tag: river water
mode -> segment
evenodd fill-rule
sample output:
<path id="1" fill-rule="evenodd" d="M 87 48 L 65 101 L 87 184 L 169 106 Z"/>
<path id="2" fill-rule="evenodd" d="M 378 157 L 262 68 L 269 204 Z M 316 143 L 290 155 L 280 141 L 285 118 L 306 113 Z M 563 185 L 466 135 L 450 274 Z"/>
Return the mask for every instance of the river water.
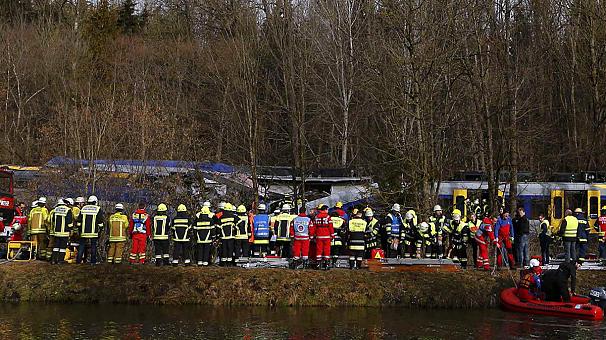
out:
<path id="1" fill-rule="evenodd" d="M 537 338 L 572 339 L 602 339 L 606 337 L 606 323 L 563 319 L 539 316 L 529 316 L 496 310 L 467 311 L 459 310 L 422 311 L 394 308 L 254 308 L 182 306 L 74 305 L 63 305 L 5 304 L 0 323 L 0 339 L 47 339 L 51 338 L 68 339 L 176 339 L 383 339 L 406 338 L 485 339 Z"/>

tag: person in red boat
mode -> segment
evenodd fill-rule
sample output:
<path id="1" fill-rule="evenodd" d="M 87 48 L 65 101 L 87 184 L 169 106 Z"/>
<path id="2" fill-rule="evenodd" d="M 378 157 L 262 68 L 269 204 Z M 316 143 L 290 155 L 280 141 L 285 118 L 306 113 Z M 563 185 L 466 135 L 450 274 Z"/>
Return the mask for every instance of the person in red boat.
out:
<path id="1" fill-rule="evenodd" d="M 517 294 L 520 299 L 524 301 L 539 300 L 541 295 L 541 277 L 542 269 L 538 260 L 533 258 L 530 262 L 530 269 L 524 272 L 519 284 Z"/>

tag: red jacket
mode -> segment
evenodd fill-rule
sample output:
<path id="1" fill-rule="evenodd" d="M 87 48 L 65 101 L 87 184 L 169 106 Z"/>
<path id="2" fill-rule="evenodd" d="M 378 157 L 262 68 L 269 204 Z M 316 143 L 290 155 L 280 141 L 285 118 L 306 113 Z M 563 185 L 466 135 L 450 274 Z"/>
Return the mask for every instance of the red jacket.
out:
<path id="1" fill-rule="evenodd" d="M 139 234 L 149 236 L 151 235 L 151 220 L 145 209 L 137 209 L 133 214 L 129 221 L 129 225 L 128 232 L 130 236 Z M 134 231 L 134 219 L 140 219 L 144 221 L 145 226 L 144 230 Z"/>
<path id="2" fill-rule="evenodd" d="M 330 239 L 334 238 L 334 230 L 330 215 L 325 211 L 320 211 L 316 216 L 313 222 L 315 229 L 315 235 L 316 239 Z"/>

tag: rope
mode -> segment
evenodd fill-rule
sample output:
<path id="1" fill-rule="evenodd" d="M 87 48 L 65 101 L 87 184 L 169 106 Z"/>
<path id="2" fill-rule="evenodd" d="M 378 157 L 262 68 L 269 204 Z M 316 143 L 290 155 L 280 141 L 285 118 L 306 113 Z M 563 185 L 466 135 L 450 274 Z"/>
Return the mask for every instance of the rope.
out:
<path id="1" fill-rule="evenodd" d="M 509 265 L 507 257 L 503 248 L 504 247 L 500 247 L 501 256 L 502 256 L 509 274 L 514 284 L 515 288 L 518 288 L 517 283 L 513 275 Z M 495 266 L 496 268 L 496 265 Z"/>

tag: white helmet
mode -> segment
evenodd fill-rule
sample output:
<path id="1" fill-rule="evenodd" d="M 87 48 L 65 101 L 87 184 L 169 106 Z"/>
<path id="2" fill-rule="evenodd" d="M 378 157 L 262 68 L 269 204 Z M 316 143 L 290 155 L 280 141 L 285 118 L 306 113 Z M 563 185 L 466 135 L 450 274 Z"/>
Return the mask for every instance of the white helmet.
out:
<path id="1" fill-rule="evenodd" d="M 85 203 L 85 201 L 84 197 L 80 197 L 82 196 L 78 197 L 77 197 L 75 201 L 77 203 Z"/>
<path id="2" fill-rule="evenodd" d="M 211 207 L 211 203 L 209 201 L 205 201 L 202 206 L 205 207 L 211 208 L 209 207 Z"/>
<path id="3" fill-rule="evenodd" d="M 71 198 L 66 198 L 65 201 L 68 205 L 74 205 L 74 200 Z"/>
<path id="4" fill-rule="evenodd" d="M 282 205 L 282 211 L 290 211 L 291 209 L 291 208 L 290 204 L 286 203 Z"/>
<path id="5" fill-rule="evenodd" d="M 531 268 L 540 266 L 540 264 L 539 260 L 535 259 L 531 259 L 529 263 Z"/>
<path id="6" fill-rule="evenodd" d="M 63 199 L 61 198 L 60 197 L 57 201 L 56 205 L 58 206 L 61 205 L 65 205 L 65 203 Z"/>
<path id="7" fill-rule="evenodd" d="M 392 209 L 393 211 L 400 212 L 400 205 L 398 203 L 394 203 L 396 204 L 393 204 Z"/>
<path id="8" fill-rule="evenodd" d="M 15 231 L 16 231 L 20 230 L 22 226 L 21 227 L 21 223 L 17 222 L 15 222 L 12 226 Z"/>
<path id="9" fill-rule="evenodd" d="M 96 203 L 98 202 L 98 198 L 94 195 L 92 195 L 88 197 L 88 203 Z"/>
<path id="10" fill-rule="evenodd" d="M 373 217 L 374 215 L 373 211 L 371 210 L 373 209 L 368 208 L 367 210 L 366 208 L 365 215 L 367 217 Z"/>
<path id="11" fill-rule="evenodd" d="M 118 203 L 115 205 L 115 209 L 118 210 L 124 210 L 124 207 L 122 203 Z"/>
<path id="12" fill-rule="evenodd" d="M 38 200 L 39 203 L 46 204 L 47 202 L 47 201 L 46 197 L 40 197 Z"/>
<path id="13" fill-rule="evenodd" d="M 434 212 L 441 211 L 442 211 L 442 209 L 440 205 L 435 205 L 433 209 Z"/>
<path id="14" fill-rule="evenodd" d="M 408 211 L 405 215 L 405 218 L 408 220 L 412 220 L 414 216 L 413 216 L 412 212 Z"/>
<path id="15" fill-rule="evenodd" d="M 479 205 L 480 201 L 479 199 L 475 199 L 474 202 L 475 205 Z"/>
<path id="16" fill-rule="evenodd" d="M 420 231 L 422 232 L 426 232 L 429 228 L 429 226 L 427 222 L 422 222 L 419 227 Z"/>
<path id="17" fill-rule="evenodd" d="M 259 204 L 258 209 L 259 211 L 263 211 L 263 213 L 266 209 L 266 205 L 264 204 Z"/>
<path id="18" fill-rule="evenodd" d="M 32 208 L 33 208 L 37 207 L 38 203 L 37 199 L 36 201 L 33 201 L 32 204 Z"/>

